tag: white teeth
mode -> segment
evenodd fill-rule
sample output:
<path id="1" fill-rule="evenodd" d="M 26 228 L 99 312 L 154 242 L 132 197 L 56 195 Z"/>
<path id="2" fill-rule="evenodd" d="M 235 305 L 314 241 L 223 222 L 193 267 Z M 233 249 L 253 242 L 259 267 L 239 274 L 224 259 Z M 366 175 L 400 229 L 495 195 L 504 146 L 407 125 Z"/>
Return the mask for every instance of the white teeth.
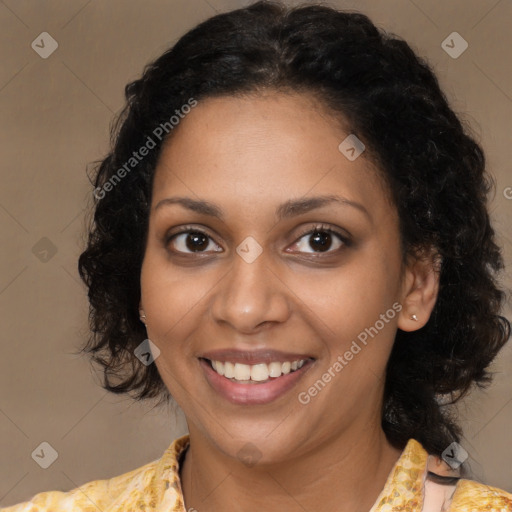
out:
<path id="1" fill-rule="evenodd" d="M 219 361 L 215 361 L 216 364 L 215 364 L 214 368 L 220 375 L 224 375 L 224 363 L 223 363 Z M 212 360 L 212 366 L 214 362 Z"/>
<path id="2" fill-rule="evenodd" d="M 234 364 L 226 361 L 225 363 L 224 361 L 224 376 L 228 378 L 234 378 L 235 374 L 234 369 Z"/>
<path id="3" fill-rule="evenodd" d="M 302 359 L 291 362 L 272 362 L 269 364 L 261 363 L 253 365 L 248 365 L 240 363 L 236 363 L 216 361 L 211 361 L 212 367 L 218 374 L 227 378 L 245 382 L 251 381 L 260 382 L 266 381 L 271 377 L 279 377 L 299 369 L 304 365 L 306 360 Z"/>
<path id="4" fill-rule="evenodd" d="M 281 375 L 282 363 L 277 362 L 273 362 L 268 365 L 267 365 L 269 369 L 269 376 L 272 377 L 280 377 Z"/>
<path id="5" fill-rule="evenodd" d="M 237 380 L 249 380 L 251 376 L 251 367 L 248 365 L 237 363 L 234 366 L 234 378 Z"/>
<path id="6" fill-rule="evenodd" d="M 263 381 L 267 380 L 269 376 L 269 372 L 268 367 L 266 364 L 258 364 L 250 367 L 251 368 L 250 373 L 251 380 L 256 381 Z"/>

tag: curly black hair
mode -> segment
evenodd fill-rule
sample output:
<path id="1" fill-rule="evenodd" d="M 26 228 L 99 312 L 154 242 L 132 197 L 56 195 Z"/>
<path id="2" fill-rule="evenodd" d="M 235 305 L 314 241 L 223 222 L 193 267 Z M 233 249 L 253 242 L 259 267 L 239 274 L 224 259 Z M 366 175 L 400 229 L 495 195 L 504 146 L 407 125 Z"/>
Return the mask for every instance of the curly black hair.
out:
<path id="1" fill-rule="evenodd" d="M 260 1 L 245 8 L 217 15 L 190 30 L 171 48 L 144 69 L 143 76 L 125 87 L 126 105 L 111 127 L 111 151 L 95 168 L 94 216 L 89 227 L 87 246 L 79 259 L 79 272 L 89 291 L 91 336 L 82 350 L 103 367 L 103 388 L 115 393 L 127 393 L 137 400 L 159 397 L 164 401 L 171 397 L 154 364 L 145 367 L 132 355 L 147 333 L 139 319 L 140 273 L 146 242 L 153 176 L 162 146 L 173 134 L 172 116 L 184 111 L 184 106 L 208 97 L 244 95 L 264 91 L 295 91 L 313 94 L 342 119 L 366 146 L 365 156 L 377 162 L 398 212 L 404 258 L 433 247 L 441 260 L 439 296 L 427 325 L 413 333 L 398 330 L 387 368 L 381 424 L 391 444 L 402 449 L 410 438 L 415 438 L 431 453 L 440 455 L 451 442 L 460 440 L 462 430 L 447 406 L 461 399 L 474 384 L 483 388 L 493 378 L 488 367 L 510 336 L 510 322 L 499 314 L 506 296 L 496 279 L 504 263 L 489 218 L 487 198 L 495 183 L 486 170 L 484 152 L 466 126 L 450 107 L 432 69 L 404 40 L 377 27 L 362 13 L 339 11 L 319 4 L 290 8 L 278 2 Z M 149 139 L 154 147 L 128 170 L 126 164 Z"/>

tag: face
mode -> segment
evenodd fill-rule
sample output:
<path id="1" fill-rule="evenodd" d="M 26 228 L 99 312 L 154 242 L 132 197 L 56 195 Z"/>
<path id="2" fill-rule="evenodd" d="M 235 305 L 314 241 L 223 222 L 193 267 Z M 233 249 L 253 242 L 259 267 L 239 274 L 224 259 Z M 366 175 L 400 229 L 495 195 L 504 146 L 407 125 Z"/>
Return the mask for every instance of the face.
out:
<path id="1" fill-rule="evenodd" d="M 256 446 L 262 462 L 281 461 L 305 452 L 335 436 L 359 435 L 370 425 L 379 425 L 385 367 L 395 337 L 403 287 L 398 219 L 381 178 L 363 154 L 351 162 L 337 147 L 349 135 L 310 96 L 275 93 L 242 98 L 217 98 L 202 100 L 182 121 L 163 150 L 155 174 L 146 250 L 141 275 L 141 307 L 146 313 L 148 336 L 161 352 L 155 362 L 168 389 L 186 415 L 191 435 L 202 436 L 228 456 L 237 457 L 247 442 Z"/>

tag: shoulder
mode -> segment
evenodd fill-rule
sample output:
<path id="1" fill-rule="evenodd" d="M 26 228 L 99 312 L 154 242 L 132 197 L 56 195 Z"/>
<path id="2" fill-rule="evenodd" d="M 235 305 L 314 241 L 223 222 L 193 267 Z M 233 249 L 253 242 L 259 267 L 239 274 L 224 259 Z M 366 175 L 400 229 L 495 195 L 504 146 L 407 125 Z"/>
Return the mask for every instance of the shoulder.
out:
<path id="1" fill-rule="evenodd" d="M 47 511 L 58 512 L 79 511 L 83 512 L 104 510 L 130 487 L 135 490 L 144 486 L 145 482 L 149 481 L 154 473 L 157 462 L 156 460 L 141 467 L 109 479 L 91 481 L 67 492 L 57 491 L 48 491 L 39 493 L 33 496 L 29 501 L 5 508 L 0 509 L 0 512 L 40 512 Z"/>
<path id="2" fill-rule="evenodd" d="M 512 495 L 506 491 L 471 480 L 461 479 L 457 484 L 453 496 L 449 512 L 479 512 L 483 511 L 502 512 L 512 512 Z"/>
<path id="3" fill-rule="evenodd" d="M 472 480 L 460 477 L 460 470 L 451 468 L 442 458 L 429 454 L 427 467 L 429 474 L 425 487 L 426 492 L 425 496 L 430 493 L 429 498 L 435 506 L 431 510 L 445 510 L 449 512 L 512 512 L 512 494 L 501 489 Z M 441 483 L 435 479 L 432 480 L 431 475 L 443 478 L 457 478 L 456 483 L 451 484 Z M 437 507 L 444 500 L 445 508 Z"/>
<path id="4" fill-rule="evenodd" d="M 128 472 L 109 479 L 91 481 L 67 492 L 57 491 L 49 491 L 36 494 L 28 501 L 5 508 L 0 508 L 0 512 L 99 512 L 123 512 L 131 510 L 153 510 L 162 501 L 172 506 L 179 496 L 179 478 L 177 458 L 188 445 L 188 434 L 173 441 L 160 459 L 155 460 Z"/>

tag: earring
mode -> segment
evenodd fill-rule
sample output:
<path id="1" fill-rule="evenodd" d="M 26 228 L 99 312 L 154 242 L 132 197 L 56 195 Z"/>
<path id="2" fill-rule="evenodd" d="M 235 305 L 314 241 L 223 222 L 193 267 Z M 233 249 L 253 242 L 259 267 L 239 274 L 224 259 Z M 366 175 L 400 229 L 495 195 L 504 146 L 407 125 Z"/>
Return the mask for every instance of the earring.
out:
<path id="1" fill-rule="evenodd" d="M 418 318 L 416 314 L 414 314 L 410 316 L 411 320 L 418 321 Z"/>
<path id="2" fill-rule="evenodd" d="M 146 321 L 146 317 L 145 313 L 143 313 L 140 315 L 140 319 L 145 325 Z"/>

